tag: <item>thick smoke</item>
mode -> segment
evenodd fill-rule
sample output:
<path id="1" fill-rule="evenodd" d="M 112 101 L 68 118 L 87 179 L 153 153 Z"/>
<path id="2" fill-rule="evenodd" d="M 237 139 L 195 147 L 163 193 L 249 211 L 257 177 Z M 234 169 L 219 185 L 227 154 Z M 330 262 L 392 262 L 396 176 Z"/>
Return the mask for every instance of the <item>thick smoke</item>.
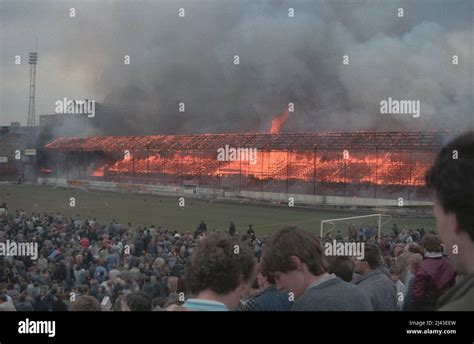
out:
<path id="1" fill-rule="evenodd" d="M 64 18 L 59 24 L 44 17 L 65 15 L 71 3 L 41 2 L 35 14 L 43 19 L 37 23 L 55 25 L 56 34 L 54 42 L 45 37 L 39 37 L 46 47 L 40 49 L 40 68 L 47 64 L 58 85 L 68 84 L 65 88 L 54 87 L 50 77 L 42 75 L 40 95 L 46 95 L 51 101 L 65 96 L 94 98 L 101 103 L 85 134 L 147 134 L 224 132 L 269 132 L 271 121 L 292 101 L 296 108 L 283 127 L 283 132 L 304 132 L 330 130 L 372 130 L 473 129 L 472 99 L 473 37 L 470 1 L 310 1 L 170 1 L 150 2 L 119 1 L 102 4 L 95 2 L 77 3 L 76 26 Z M 394 99 L 421 100 L 421 117 L 417 119 L 409 115 L 380 115 L 380 101 L 390 97 Z M 27 20 L 16 12 L 17 20 L 10 19 L 6 25 L 18 25 Z M 185 102 L 186 109 L 183 114 L 178 111 L 179 102 Z M 404 8 L 404 18 L 396 17 L 399 6 Z M 123 65 L 123 55 L 130 55 L 130 65 Z M 452 55 L 459 55 L 459 65 L 452 65 Z M 185 18 L 178 18 L 179 7 L 185 8 Z M 295 9 L 295 18 L 287 17 L 290 6 Z M 233 65 L 234 55 L 239 55 L 240 65 Z M 349 55 L 349 65 L 342 64 L 344 55 Z M 81 87 L 72 87 L 76 81 Z"/>

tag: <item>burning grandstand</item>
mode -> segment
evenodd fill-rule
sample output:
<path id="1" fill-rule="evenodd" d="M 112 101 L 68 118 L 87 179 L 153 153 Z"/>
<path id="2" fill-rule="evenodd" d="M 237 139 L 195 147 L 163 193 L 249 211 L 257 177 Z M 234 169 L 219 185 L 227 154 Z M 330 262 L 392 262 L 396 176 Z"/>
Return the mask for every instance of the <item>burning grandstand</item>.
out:
<path id="1" fill-rule="evenodd" d="M 430 200 L 430 195 L 424 187 L 424 175 L 440 146 L 455 133 L 432 131 L 428 132 L 363 132 L 341 133 L 336 132 L 289 134 L 209 134 L 181 135 L 78 137 L 57 138 L 45 146 L 49 153 L 48 166 L 43 166 L 43 178 L 126 184 L 166 186 L 232 191 L 243 196 L 257 193 L 284 194 L 286 198 L 291 195 L 322 196 L 337 196 L 349 199 L 395 200 L 400 197 L 413 203 Z M 240 158 L 227 161 L 218 158 L 218 151 L 226 146 L 255 149 L 255 161 Z"/>

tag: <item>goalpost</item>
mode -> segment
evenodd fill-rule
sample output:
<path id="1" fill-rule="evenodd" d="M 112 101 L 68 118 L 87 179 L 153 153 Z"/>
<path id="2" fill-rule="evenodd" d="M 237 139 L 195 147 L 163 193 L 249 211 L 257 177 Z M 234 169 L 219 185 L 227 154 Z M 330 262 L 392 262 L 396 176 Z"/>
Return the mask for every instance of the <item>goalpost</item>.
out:
<path id="1" fill-rule="evenodd" d="M 372 214 L 370 215 L 366 215 L 350 217 L 322 220 L 321 223 L 321 238 L 323 238 L 325 234 L 329 233 L 334 230 L 336 226 L 336 222 L 342 222 L 351 223 L 357 225 L 362 223 L 357 223 L 355 222 L 358 219 L 372 218 L 376 218 L 378 229 L 378 235 L 380 239 L 381 233 L 381 229 L 384 224 L 388 223 L 391 219 L 391 215 L 377 214 Z M 330 228 L 324 233 L 325 224 L 330 225 Z M 382 222 L 382 217 L 388 217 L 388 219 Z M 351 220 L 356 220 L 352 222 Z"/>

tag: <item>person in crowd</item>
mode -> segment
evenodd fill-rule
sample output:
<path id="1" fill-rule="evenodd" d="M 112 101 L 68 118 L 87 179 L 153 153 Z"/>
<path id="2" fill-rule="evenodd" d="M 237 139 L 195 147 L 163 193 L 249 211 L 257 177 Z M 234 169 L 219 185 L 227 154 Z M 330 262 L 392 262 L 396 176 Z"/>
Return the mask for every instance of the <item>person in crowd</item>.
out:
<path id="1" fill-rule="evenodd" d="M 27 295 L 26 293 L 22 293 L 19 297 L 19 301 L 16 306 L 16 310 L 19 311 L 33 311 L 33 307 L 31 303 L 32 302 L 27 301 Z"/>
<path id="2" fill-rule="evenodd" d="M 287 292 L 291 298 L 290 301 L 295 300 L 291 311 L 364 311 L 373 310 L 370 301 L 360 287 L 343 281 L 333 274 L 328 274 L 328 264 L 319 239 L 312 233 L 296 227 L 286 227 L 274 234 L 265 245 L 262 255 L 262 268 L 265 274 L 273 276 L 278 289 Z"/>
<path id="3" fill-rule="evenodd" d="M 126 301 L 128 306 L 131 311 L 152 311 L 152 301 L 153 301 L 150 295 L 145 292 L 141 291 L 137 291 L 132 293 L 127 296 Z"/>
<path id="4" fill-rule="evenodd" d="M 353 281 L 354 277 L 354 263 L 349 257 L 343 256 L 335 256 L 333 257 L 328 257 L 329 266 L 328 271 L 329 273 L 333 273 L 344 281 L 349 282 Z"/>
<path id="5" fill-rule="evenodd" d="M 236 227 L 234 223 L 233 222 L 232 220 L 229 227 L 229 235 L 234 236 L 236 233 Z"/>
<path id="6" fill-rule="evenodd" d="M 436 309 L 436 303 L 438 298 L 448 289 L 454 285 L 455 279 L 455 272 L 451 262 L 443 256 L 443 249 L 440 238 L 433 234 L 428 234 L 423 238 L 422 245 L 425 251 L 424 259 L 420 264 L 416 272 L 411 293 L 412 298 L 412 302 L 410 310 L 423 311 L 432 311 Z"/>
<path id="7" fill-rule="evenodd" d="M 253 239 L 255 236 L 255 232 L 253 228 L 252 229 L 252 224 L 250 224 L 248 229 L 247 232 L 247 236 Z"/>
<path id="8" fill-rule="evenodd" d="M 186 310 L 219 311 L 236 310 L 241 297 L 253 281 L 255 277 L 255 269 L 256 261 L 249 246 L 236 238 L 222 233 L 214 233 L 199 241 L 186 267 L 185 278 L 188 290 L 186 295 L 193 295 L 181 306 Z"/>
<path id="9" fill-rule="evenodd" d="M 410 309 L 412 300 L 412 292 L 414 280 L 415 275 L 419 265 L 423 261 L 423 257 L 420 253 L 416 253 L 409 256 L 408 261 L 408 270 L 407 275 L 405 281 L 405 291 L 403 299 L 403 305 L 402 310 L 405 311 Z"/>
<path id="10" fill-rule="evenodd" d="M 405 287 L 404 283 L 400 280 L 400 272 L 396 265 L 392 265 L 389 270 L 391 275 L 391 279 L 393 283 L 394 283 L 396 287 L 397 307 L 398 310 L 402 310 L 404 299 L 405 291 Z"/>
<path id="11" fill-rule="evenodd" d="M 379 311 L 397 311 L 397 306 L 396 287 L 389 277 L 381 271 L 381 256 L 379 248 L 373 244 L 366 244 L 365 245 L 364 259 L 360 259 L 357 257 L 353 257 L 354 267 L 354 271 L 362 275 L 363 276 L 354 283 L 361 287 L 368 296 L 373 306 L 374 310 Z"/>
<path id="12" fill-rule="evenodd" d="M 258 263 L 257 272 L 257 278 L 259 291 L 253 298 L 252 307 L 247 307 L 246 311 L 290 311 L 292 304 L 288 293 L 280 291 L 276 288 L 275 281 L 272 275 L 267 275 L 262 269 L 262 265 Z"/>
<path id="13" fill-rule="evenodd" d="M 14 303 L 10 302 L 5 294 L 0 294 L 0 311 L 17 311 L 17 310 L 13 304 Z"/>
<path id="14" fill-rule="evenodd" d="M 101 309 L 100 304 L 98 300 L 92 296 L 88 295 L 82 295 L 80 296 L 75 298 L 75 299 L 72 303 L 72 311 L 91 311 L 95 312 L 97 311 L 101 311 Z"/>
<path id="15" fill-rule="evenodd" d="M 39 295 L 36 297 L 34 301 L 33 306 L 34 311 L 50 311 L 48 304 L 45 301 L 45 296 L 43 291 L 41 291 Z"/>
<path id="16" fill-rule="evenodd" d="M 52 303 L 51 308 L 52 311 L 63 312 L 68 311 L 68 307 L 66 303 L 65 304 L 66 295 L 63 293 L 65 292 L 59 291 L 55 296 Z"/>
<path id="17" fill-rule="evenodd" d="M 78 215 L 69 217 L 59 213 L 27 213 L 20 209 L 6 214 L 0 220 L 0 240 L 10 240 L 33 241 L 38 243 L 38 257 L 36 261 L 26 257 L 0 257 L 0 294 L 5 294 L 8 302 L 17 306 L 22 293 L 26 292 L 26 303 L 30 303 L 35 311 L 61 311 L 72 310 L 75 301 L 71 301 L 71 291 L 78 298 L 84 296 L 92 296 L 100 303 L 105 300 L 105 305 L 101 305 L 101 310 L 128 310 L 127 297 L 130 293 L 143 292 L 148 293 L 153 300 L 159 298 L 163 307 L 171 305 L 182 308 L 182 297 L 180 293 L 184 292 L 187 300 L 197 297 L 188 291 L 184 268 L 194 256 L 199 243 L 206 238 L 205 232 L 198 231 L 198 235 L 194 237 L 191 229 L 181 233 L 159 226 L 124 226 L 115 219 L 103 225 L 89 216 Z M 236 232 L 232 238 L 242 243 L 240 250 L 244 247 L 250 250 L 254 259 L 262 262 L 264 248 L 270 241 L 271 236 L 260 237 L 250 225 L 248 232 L 241 235 Z M 270 300 L 276 292 L 293 300 L 295 295 L 278 289 L 273 275 L 262 270 L 257 280 L 262 284 L 252 298 L 254 307 L 258 301 L 264 303 L 267 293 Z M 353 262 L 341 256 L 336 261 L 336 267 L 331 263 L 327 273 L 334 274 L 347 282 Z M 393 247 L 398 244 L 402 247 L 411 247 L 414 243 L 400 243 L 397 236 L 385 235 L 386 243 L 385 255 L 391 255 Z M 425 234 L 425 230 L 404 226 L 402 230 L 411 235 L 418 244 Z M 265 302 L 264 309 L 273 309 L 269 303 Z M 351 225 L 356 235 L 358 227 Z M 276 309 L 283 309 L 277 305 L 274 305 Z M 419 232 L 419 236 L 410 234 Z M 388 258 L 388 267 L 392 264 Z M 353 276 L 360 276 L 353 271 Z M 275 282 L 275 288 L 270 287 Z"/>
<path id="18" fill-rule="evenodd" d="M 474 311 L 474 305 L 474 176 L 474 133 L 466 133 L 456 138 L 441 149 L 436 158 L 433 165 L 426 174 L 426 182 L 428 187 L 434 190 L 434 214 L 436 219 L 437 231 L 441 240 L 445 246 L 450 257 L 455 270 L 459 274 L 458 283 L 438 298 L 436 308 L 440 311 Z"/>
<path id="19" fill-rule="evenodd" d="M 409 251 L 406 250 L 407 245 L 404 250 L 399 250 L 398 252 L 398 256 L 393 260 L 395 261 L 393 265 L 395 268 L 397 272 L 398 278 L 402 283 L 406 280 L 406 276 L 408 272 L 408 259 L 410 255 Z M 391 276 L 392 278 L 392 274 L 390 274 Z"/>
<path id="20" fill-rule="evenodd" d="M 202 232 L 206 232 L 207 230 L 207 226 L 204 221 L 205 220 L 201 220 L 201 221 L 198 227 L 198 230 Z"/>

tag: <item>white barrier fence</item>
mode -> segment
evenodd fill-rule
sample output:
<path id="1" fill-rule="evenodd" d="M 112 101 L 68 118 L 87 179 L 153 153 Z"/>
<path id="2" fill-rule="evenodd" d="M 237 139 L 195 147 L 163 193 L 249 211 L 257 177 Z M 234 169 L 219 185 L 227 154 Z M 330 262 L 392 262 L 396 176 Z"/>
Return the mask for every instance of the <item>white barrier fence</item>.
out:
<path id="1" fill-rule="evenodd" d="M 209 198 L 246 199 L 259 201 L 288 203 L 291 196 L 295 205 L 319 205 L 344 206 L 385 207 L 394 207 L 399 206 L 399 198 L 390 199 L 346 197 L 338 196 L 294 194 L 251 191 L 242 191 L 234 190 L 202 188 L 194 186 L 165 186 L 141 184 L 135 184 L 108 182 L 78 180 L 66 179 L 44 178 L 38 178 L 38 184 L 54 185 L 66 187 L 81 188 L 90 190 L 120 192 L 142 193 L 173 196 L 176 195 L 186 195 L 197 198 Z M 433 202 L 404 200 L 403 206 L 432 206 Z"/>

